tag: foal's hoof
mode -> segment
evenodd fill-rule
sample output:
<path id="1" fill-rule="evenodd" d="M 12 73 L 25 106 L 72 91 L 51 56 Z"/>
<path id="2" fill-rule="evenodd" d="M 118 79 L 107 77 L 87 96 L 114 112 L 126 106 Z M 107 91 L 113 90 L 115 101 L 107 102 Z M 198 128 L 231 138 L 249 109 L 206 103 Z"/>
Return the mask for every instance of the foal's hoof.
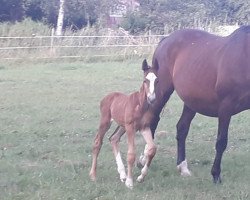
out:
<path id="1" fill-rule="evenodd" d="M 125 184 L 129 189 L 133 189 L 133 180 L 129 178 L 127 178 Z"/>
<path id="2" fill-rule="evenodd" d="M 126 174 L 121 174 L 120 177 L 121 182 L 123 182 L 123 184 L 126 180 Z"/>
<path id="3" fill-rule="evenodd" d="M 89 176 L 91 180 L 92 181 L 96 181 L 96 176 L 90 173 Z"/>
<path id="4" fill-rule="evenodd" d="M 125 184 L 126 178 L 120 178 L 120 180 L 123 184 L 124 182 Z"/>
<path id="5" fill-rule="evenodd" d="M 144 178 L 142 175 L 138 176 L 137 181 L 137 182 L 142 183 L 144 180 Z"/>
<path id="6" fill-rule="evenodd" d="M 126 180 L 127 174 L 126 176 L 125 170 L 118 170 L 120 177 L 121 182 L 123 182 L 123 184 Z"/>
<path id="7" fill-rule="evenodd" d="M 220 176 L 213 176 L 213 180 L 214 184 L 221 184 L 222 182 Z"/>

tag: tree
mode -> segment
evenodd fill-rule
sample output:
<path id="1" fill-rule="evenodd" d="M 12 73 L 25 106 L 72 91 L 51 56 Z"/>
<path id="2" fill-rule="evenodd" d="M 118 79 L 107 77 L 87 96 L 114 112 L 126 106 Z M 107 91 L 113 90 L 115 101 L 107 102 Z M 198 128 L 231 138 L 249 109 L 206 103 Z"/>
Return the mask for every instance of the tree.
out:
<path id="1" fill-rule="evenodd" d="M 249 24 L 250 18 L 250 0 L 184 0 L 137 0 L 140 3 L 139 10 L 135 11 L 128 10 L 121 26 L 127 30 L 134 34 L 151 30 L 156 33 L 165 33 L 181 28 L 202 26 L 206 26 L 211 21 L 220 24 L 233 24 L 237 23 L 242 24 Z M 95 25 L 101 27 L 106 27 L 111 12 L 117 10 L 120 4 L 124 4 L 125 0 L 67 0 L 64 4 L 63 28 L 67 27 L 74 30 L 87 26 L 91 26 Z M 60 0 L 0 0 L 0 22 L 8 21 L 12 22 L 19 21 L 27 17 L 28 17 L 35 21 L 40 21 L 51 26 L 56 27 L 59 14 L 58 11 L 60 7 Z"/>
<path id="2" fill-rule="evenodd" d="M 23 19 L 24 13 L 23 2 L 19 0 L 0 0 L 0 22 L 9 21 L 11 22 L 20 21 Z"/>
<path id="3" fill-rule="evenodd" d="M 24 5 L 25 13 L 26 17 L 28 17 L 35 21 L 42 21 L 42 20 L 45 16 L 44 9 L 43 11 L 42 5 L 42 1 L 40 0 L 24 0 Z"/>
<path id="4" fill-rule="evenodd" d="M 249 24 L 250 22 L 250 2 L 245 0 L 229 0 L 229 7 L 230 5 L 231 14 L 230 18 L 232 23 L 238 23 L 242 25 L 245 24 Z"/>
<path id="5" fill-rule="evenodd" d="M 60 0 L 60 6 L 58 16 L 57 22 L 56 35 L 58 36 L 62 35 L 63 22 L 64 18 L 64 4 L 65 0 Z"/>

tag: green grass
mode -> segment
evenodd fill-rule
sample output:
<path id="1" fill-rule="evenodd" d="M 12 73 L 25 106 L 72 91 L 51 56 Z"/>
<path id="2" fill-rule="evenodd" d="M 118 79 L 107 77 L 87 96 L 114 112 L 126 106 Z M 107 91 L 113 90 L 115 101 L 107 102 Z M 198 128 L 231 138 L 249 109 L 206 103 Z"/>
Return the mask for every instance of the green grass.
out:
<path id="1" fill-rule="evenodd" d="M 168 199 L 193 199 L 250 199 L 250 155 L 249 151 L 250 131 L 249 123 L 250 119 L 250 113 L 247 111 L 233 117 L 230 127 L 229 142 L 227 150 L 224 155 L 222 165 L 222 172 L 223 184 L 219 185 L 212 184 L 210 171 L 214 156 L 214 150 L 217 128 L 217 119 L 197 115 L 193 121 L 187 142 L 187 157 L 193 176 L 184 178 L 179 176 L 176 170 L 176 154 L 175 127 L 181 112 L 182 104 L 178 97 L 174 94 L 164 110 L 157 132 L 166 130 L 167 134 L 159 134 L 155 140 L 158 147 L 157 153 L 144 183 L 140 184 L 135 182 L 133 191 L 126 188 L 124 184 L 120 183 L 109 141 L 105 139 L 99 158 L 97 173 L 97 182 L 91 182 L 88 177 L 91 161 L 91 152 L 93 140 L 98 126 L 99 118 L 99 101 L 107 93 L 113 91 L 121 91 L 129 93 L 138 89 L 142 80 L 141 61 L 128 61 L 124 62 L 94 63 L 45 63 L 41 64 L 21 63 L 0 63 L 0 199 L 6 200 L 15 199 L 94 199 L 98 200 L 125 199 L 153 199 L 157 200 Z M 145 145 L 142 139 L 138 133 L 136 139 L 138 156 Z M 126 141 L 125 136 L 120 144 L 124 160 L 126 155 Z M 136 167 L 134 171 L 135 178 L 141 173 Z M 114 127 L 113 125 L 107 136 L 111 134 Z"/>

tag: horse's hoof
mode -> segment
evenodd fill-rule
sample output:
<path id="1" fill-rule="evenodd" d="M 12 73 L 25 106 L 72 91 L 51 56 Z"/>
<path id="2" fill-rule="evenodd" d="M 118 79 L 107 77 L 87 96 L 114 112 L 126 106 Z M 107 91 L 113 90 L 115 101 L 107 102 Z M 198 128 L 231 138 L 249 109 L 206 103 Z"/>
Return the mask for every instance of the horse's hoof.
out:
<path id="1" fill-rule="evenodd" d="M 178 167 L 177 168 L 178 172 L 180 172 L 180 175 L 186 177 L 191 176 L 192 175 L 190 171 L 187 169 L 182 169 Z"/>
<path id="2" fill-rule="evenodd" d="M 216 184 L 221 184 L 222 182 L 220 176 L 213 176 L 213 183 Z"/>
<path id="3" fill-rule="evenodd" d="M 137 182 L 142 183 L 144 180 L 144 178 L 142 175 L 138 176 L 137 181 Z"/>
<path id="4" fill-rule="evenodd" d="M 181 176 L 182 176 L 186 177 L 191 176 L 191 172 L 188 170 L 184 171 L 181 172 Z"/>
<path id="5" fill-rule="evenodd" d="M 186 176 L 184 177 L 188 176 L 191 176 L 192 175 L 189 169 L 188 170 L 187 162 L 185 159 L 182 163 L 177 166 L 177 170 L 180 172 L 181 176 Z"/>
<path id="6" fill-rule="evenodd" d="M 129 178 L 127 178 L 125 182 L 125 185 L 128 187 L 126 188 L 133 189 L 133 180 Z"/>

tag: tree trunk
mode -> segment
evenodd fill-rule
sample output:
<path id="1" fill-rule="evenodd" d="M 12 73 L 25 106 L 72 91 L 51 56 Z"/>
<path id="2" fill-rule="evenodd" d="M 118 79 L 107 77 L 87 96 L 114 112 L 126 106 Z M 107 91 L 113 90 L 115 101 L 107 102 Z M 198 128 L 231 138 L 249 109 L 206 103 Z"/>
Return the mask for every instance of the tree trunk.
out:
<path id="1" fill-rule="evenodd" d="M 62 34 L 63 23 L 64 15 L 64 4 L 65 0 L 60 0 L 60 6 L 58 16 L 57 23 L 56 34 L 57 36 L 61 36 Z"/>

